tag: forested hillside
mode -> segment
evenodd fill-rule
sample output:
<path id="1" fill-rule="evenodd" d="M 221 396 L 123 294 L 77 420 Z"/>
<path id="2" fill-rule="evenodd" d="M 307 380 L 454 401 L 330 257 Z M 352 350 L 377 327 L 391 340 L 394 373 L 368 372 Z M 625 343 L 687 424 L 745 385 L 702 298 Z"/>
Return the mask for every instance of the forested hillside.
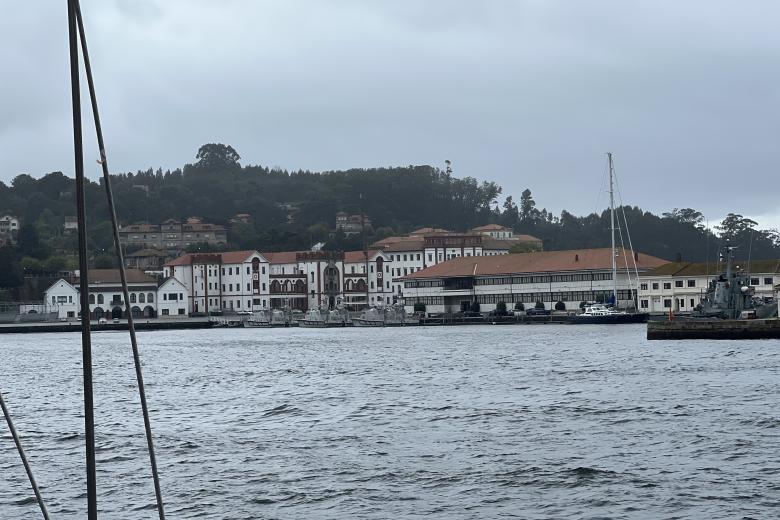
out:
<path id="1" fill-rule="evenodd" d="M 168 218 L 181 219 L 192 216 L 230 227 L 230 247 L 255 248 L 262 250 L 304 249 L 321 240 L 336 249 L 360 247 L 360 237 L 347 238 L 333 232 L 335 212 L 360 213 L 361 207 L 373 222 L 367 242 L 427 225 L 462 231 L 486 223 L 499 223 L 543 239 L 546 249 L 601 247 L 609 244 L 609 213 L 575 216 L 564 210 L 559 216 L 538 207 L 529 189 L 522 193 L 518 204 L 494 182 L 480 182 L 472 177 L 457 178 L 451 171 L 428 166 L 358 169 L 325 172 L 283 171 L 255 165 L 241 166 L 239 154 L 229 146 L 211 143 L 200 148 L 193 163 L 173 171 L 149 170 L 113 175 L 112 182 L 122 223 L 160 222 Z M 0 182 L 0 213 L 20 217 L 22 225 L 16 245 L 3 248 L 0 258 L 6 266 L 11 260 L 24 267 L 52 268 L 73 262 L 70 256 L 75 250 L 75 235 L 64 235 L 62 228 L 65 217 L 74 215 L 74 180 L 54 171 L 37 179 L 25 174 L 15 177 L 9 186 Z M 713 259 L 721 241 L 727 239 L 740 246 L 741 257 L 780 258 L 780 242 L 776 231 L 758 230 L 754 221 L 732 214 L 714 232 L 704 229 L 702 215 L 693 209 L 675 209 L 658 216 L 634 207 L 624 207 L 618 212 L 622 222 L 624 212 L 635 249 L 668 259 L 703 260 L 708 251 Z M 104 193 L 101 184 L 91 182 L 87 187 L 90 246 L 96 256 L 110 253 L 112 247 Z M 242 212 L 251 215 L 251 223 L 230 225 L 230 218 Z"/>

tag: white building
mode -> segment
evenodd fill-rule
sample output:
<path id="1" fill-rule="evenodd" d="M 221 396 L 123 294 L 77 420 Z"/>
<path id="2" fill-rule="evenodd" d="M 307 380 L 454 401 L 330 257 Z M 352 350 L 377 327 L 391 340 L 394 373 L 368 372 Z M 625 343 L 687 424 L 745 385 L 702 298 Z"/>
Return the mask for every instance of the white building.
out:
<path id="1" fill-rule="evenodd" d="M 700 304 L 709 284 L 724 268 L 722 264 L 677 262 L 663 265 L 640 275 L 639 296 L 639 309 L 648 312 L 667 313 L 671 310 L 676 313 L 685 313 L 692 312 Z M 774 297 L 774 285 L 780 283 L 780 260 L 762 260 L 750 262 L 734 262 L 734 269 L 750 273 L 750 284 L 754 287 L 756 296 L 763 297 Z"/>
<path id="2" fill-rule="evenodd" d="M 611 248 L 571 250 L 468 257 L 462 256 L 432 266 L 403 277 L 406 310 L 411 312 L 415 303 L 425 303 L 427 312 L 440 313 L 458 312 L 475 301 L 479 303 L 481 312 L 495 310 L 497 302 L 504 302 L 510 310 L 519 301 L 527 308 L 541 301 L 549 310 L 558 302 L 563 302 L 566 308 L 572 310 L 579 308 L 581 302 L 609 301 L 613 290 Z M 631 280 L 635 263 L 640 273 L 665 264 L 665 260 L 628 250 L 618 250 L 618 265 L 623 266 L 618 270 L 617 285 L 618 307 L 633 307 L 636 295 L 636 279 Z M 630 269 L 624 268 L 626 262 Z"/>
<path id="3" fill-rule="evenodd" d="M 526 244 L 534 248 L 541 248 L 541 241 L 528 235 L 515 236 L 511 229 L 493 225 L 479 227 L 467 233 L 458 233 L 436 228 L 421 228 L 405 236 L 389 237 L 375 243 L 372 247 L 382 250 L 388 256 L 391 263 L 391 290 L 396 301 L 403 302 L 404 290 L 403 277 L 454 258 L 478 256 L 492 256 L 508 254 L 513 246 L 520 244 Z M 501 234 L 505 238 L 496 238 L 495 234 Z"/>
<path id="4" fill-rule="evenodd" d="M 333 308 L 342 305 L 351 311 L 369 306 L 392 304 L 392 288 L 390 280 L 389 256 L 378 250 L 370 250 L 365 254 L 361 251 L 344 252 L 316 251 L 280 252 L 264 253 L 270 263 L 269 283 L 271 308 L 288 308 L 302 310 L 320 308 Z"/>
<path id="5" fill-rule="evenodd" d="M 257 251 L 234 251 L 236 252 L 186 254 L 164 265 L 163 270 L 165 278 L 174 277 L 186 286 L 187 313 L 202 314 L 229 311 L 235 312 L 260 310 L 269 307 L 269 261 Z"/>
<path id="6" fill-rule="evenodd" d="M 109 318 L 122 318 L 127 316 L 128 308 L 135 318 L 151 318 L 157 316 L 157 295 L 158 289 L 157 280 L 138 270 L 130 269 L 126 271 L 130 299 L 129 306 L 123 302 L 121 282 L 118 270 L 108 269 L 95 269 L 89 271 L 89 299 L 90 315 L 92 319 Z M 49 312 L 57 312 L 59 319 L 77 319 L 80 313 L 79 285 L 78 278 L 73 284 L 61 278 L 45 291 L 45 300 Z"/>

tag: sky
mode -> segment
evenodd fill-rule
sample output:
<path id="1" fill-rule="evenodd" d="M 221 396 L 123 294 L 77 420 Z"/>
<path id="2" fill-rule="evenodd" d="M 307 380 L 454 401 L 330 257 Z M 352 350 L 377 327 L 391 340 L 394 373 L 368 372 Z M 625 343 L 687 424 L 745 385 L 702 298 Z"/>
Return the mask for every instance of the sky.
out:
<path id="1" fill-rule="evenodd" d="M 780 3 L 772 1 L 670 0 L 479 0 L 81 0 L 112 172 L 154 168 L 172 169 L 193 161 L 199 145 L 215 141 L 233 145 L 246 164 L 317 171 L 348 168 L 452 163 L 455 176 L 496 181 L 516 200 L 529 187 L 539 207 L 582 214 L 605 208 L 607 200 L 602 183 L 607 151 L 613 151 L 623 202 L 659 213 L 678 207 L 694 207 L 714 223 L 731 211 L 753 217 L 763 228 L 780 227 L 780 35 Z M 19 1 L 0 20 L 0 181 L 8 183 L 21 172 L 38 177 L 55 170 L 73 175 L 66 0 Z M 92 126 L 85 127 L 88 176 L 99 176 Z"/>

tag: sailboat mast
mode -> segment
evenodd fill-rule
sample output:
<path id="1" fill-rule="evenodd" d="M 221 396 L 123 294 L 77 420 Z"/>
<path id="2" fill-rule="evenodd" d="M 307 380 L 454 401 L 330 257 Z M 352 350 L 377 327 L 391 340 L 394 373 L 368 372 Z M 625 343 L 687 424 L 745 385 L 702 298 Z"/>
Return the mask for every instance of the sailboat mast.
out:
<path id="1" fill-rule="evenodd" d="M 610 204 L 611 226 L 611 257 L 613 288 L 613 304 L 617 307 L 618 303 L 617 296 L 617 270 L 616 261 L 615 238 L 615 219 L 614 196 L 614 183 L 613 178 L 614 174 L 614 170 L 612 154 L 608 152 L 609 172 L 609 186 Z"/>

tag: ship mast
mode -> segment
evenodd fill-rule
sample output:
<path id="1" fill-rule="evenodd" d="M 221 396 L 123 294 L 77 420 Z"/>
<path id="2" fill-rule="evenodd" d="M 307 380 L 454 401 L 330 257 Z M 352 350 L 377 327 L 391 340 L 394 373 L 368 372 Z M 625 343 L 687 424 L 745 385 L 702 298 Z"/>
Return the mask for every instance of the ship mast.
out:
<path id="1" fill-rule="evenodd" d="M 616 307 L 618 306 L 617 293 L 617 274 L 615 240 L 615 219 L 614 196 L 614 186 L 613 182 L 614 170 L 612 153 L 608 151 L 609 175 L 610 214 L 611 216 L 611 260 L 613 289 L 613 303 Z"/>

